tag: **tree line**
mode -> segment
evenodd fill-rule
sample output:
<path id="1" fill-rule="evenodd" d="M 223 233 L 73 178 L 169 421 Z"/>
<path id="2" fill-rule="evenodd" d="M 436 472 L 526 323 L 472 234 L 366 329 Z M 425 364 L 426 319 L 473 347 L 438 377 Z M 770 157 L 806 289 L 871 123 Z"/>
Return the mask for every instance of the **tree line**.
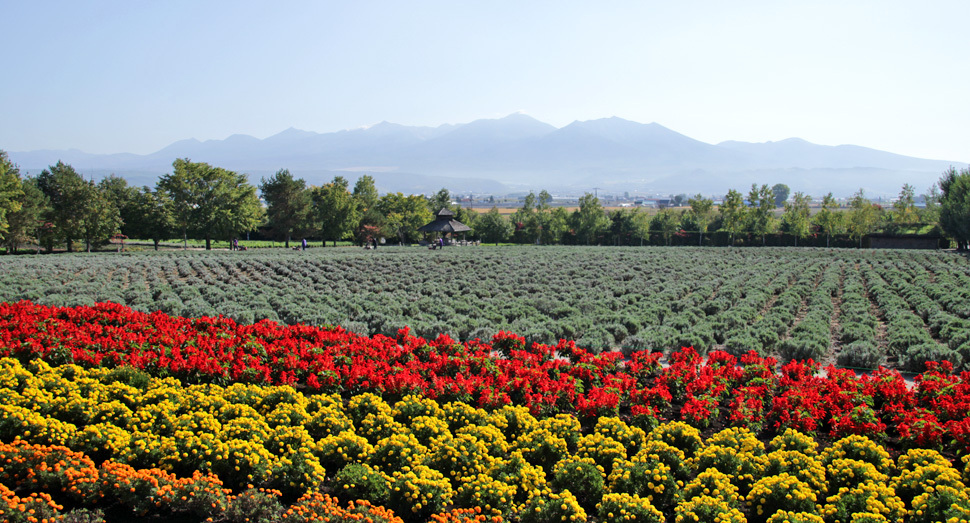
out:
<path id="1" fill-rule="evenodd" d="M 372 177 L 363 175 L 352 186 L 341 175 L 320 186 L 312 186 L 283 168 L 257 186 L 248 183 L 246 175 L 186 159 L 175 159 L 172 172 L 161 177 L 154 187 L 134 187 L 114 174 L 97 182 L 86 180 L 69 165 L 59 162 L 35 176 L 21 176 L 19 168 L 0 149 L 0 243 L 12 252 L 31 242 L 49 251 L 63 244 L 69 252 L 82 245 L 87 251 L 108 243 L 114 236 L 153 240 L 156 249 L 162 240 L 204 240 L 208 250 L 213 239 L 231 240 L 251 232 L 286 244 L 304 239 L 325 243 L 350 240 L 361 245 L 382 237 L 403 244 L 419 241 L 423 235 L 417 231 L 443 207 L 454 211 L 457 220 L 473 228 L 471 237 L 484 241 L 544 244 L 631 245 L 655 242 L 670 244 L 675 237 L 696 234 L 699 246 L 713 234 L 726 235 L 732 245 L 739 241 L 766 243 L 767 236 L 780 232 L 791 236 L 795 245 L 811 236 L 850 238 L 861 246 L 863 237 L 876 231 L 900 233 L 931 224 L 956 241 L 958 248 L 966 251 L 970 237 L 970 168 L 958 171 L 951 166 L 924 197 L 927 206 L 917 209 L 915 189 L 907 183 L 891 206 L 884 207 L 867 199 L 861 189 L 842 207 L 829 192 L 814 215 L 810 210 L 812 197 L 797 191 L 790 199 L 787 185 L 753 185 L 746 195 L 732 188 L 719 205 L 701 195 L 679 195 L 676 203 L 687 208 L 665 208 L 653 214 L 636 208 L 607 211 L 594 194 L 583 194 L 573 212 L 553 204 L 550 192 L 530 193 L 510 217 L 503 216 L 496 207 L 483 214 L 451 203 L 450 191 L 442 189 L 430 197 L 397 193 L 379 194 Z"/>

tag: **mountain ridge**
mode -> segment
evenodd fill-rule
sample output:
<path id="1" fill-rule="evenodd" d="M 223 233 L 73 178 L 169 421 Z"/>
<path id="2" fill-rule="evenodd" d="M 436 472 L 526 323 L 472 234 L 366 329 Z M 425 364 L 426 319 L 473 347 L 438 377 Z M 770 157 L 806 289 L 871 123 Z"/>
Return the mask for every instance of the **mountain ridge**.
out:
<path id="1" fill-rule="evenodd" d="M 249 174 L 254 175 L 284 168 L 314 184 L 326 183 L 310 173 L 346 173 L 349 179 L 364 173 L 382 173 L 383 190 L 399 192 L 423 191 L 429 180 L 440 181 L 453 191 L 492 189 L 497 192 L 539 187 L 564 193 L 580 193 L 594 186 L 637 192 L 718 194 L 730 189 L 746 190 L 752 183 L 787 183 L 794 191 L 845 196 L 861 188 L 874 197 L 897 195 L 904 182 L 921 190 L 938 180 L 944 169 L 959 162 L 916 158 L 854 145 L 821 146 L 796 137 L 759 143 L 728 140 L 715 144 L 705 143 L 653 122 L 645 124 L 617 117 L 578 121 L 557 128 L 520 112 L 500 118 L 436 126 L 409 126 L 384 121 L 370 126 L 325 133 L 289 128 L 263 139 L 237 133 L 220 140 L 183 139 L 150 154 L 89 154 L 75 149 L 8 152 L 13 161 L 32 173 L 62 160 L 81 171 L 135 173 L 148 185 L 155 176 L 170 172 L 173 159 L 185 157 Z"/>

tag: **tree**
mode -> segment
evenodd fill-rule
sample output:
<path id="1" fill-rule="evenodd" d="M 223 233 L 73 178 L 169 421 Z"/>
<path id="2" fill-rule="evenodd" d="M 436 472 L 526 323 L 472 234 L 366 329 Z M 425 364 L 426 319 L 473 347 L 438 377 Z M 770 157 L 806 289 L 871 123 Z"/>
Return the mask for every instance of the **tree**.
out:
<path id="1" fill-rule="evenodd" d="M 364 211 L 376 207 L 379 199 L 379 194 L 373 177 L 365 174 L 358 178 L 354 186 L 352 194 L 360 209 Z"/>
<path id="2" fill-rule="evenodd" d="M 533 243 L 538 244 L 540 240 L 541 228 L 541 222 L 539 217 L 537 216 L 536 207 L 537 198 L 533 191 L 523 198 L 523 205 L 512 216 L 512 222 L 520 225 L 518 229 L 522 232 L 519 235 L 518 241 Z M 525 239 L 520 237 L 525 235 Z"/>
<path id="3" fill-rule="evenodd" d="M 749 220 L 748 227 L 752 234 L 762 236 L 763 246 L 765 245 L 765 237 L 772 229 L 774 201 L 772 193 L 768 186 L 764 184 L 759 188 L 756 184 L 752 184 L 751 190 L 749 192 L 748 199 L 752 206 L 748 215 Z"/>
<path id="4" fill-rule="evenodd" d="M 311 189 L 314 215 L 317 229 L 320 233 L 324 247 L 328 239 L 333 241 L 335 247 L 337 241 L 349 237 L 354 231 L 358 224 L 357 207 L 352 195 L 349 190 L 349 182 L 341 176 L 336 176 L 333 181 L 323 186 Z"/>
<path id="5" fill-rule="evenodd" d="M 680 224 L 680 220 L 673 210 L 669 209 L 663 209 L 653 217 L 650 223 L 650 228 L 651 232 L 659 233 L 663 237 L 665 244 L 669 246 L 672 236 L 679 230 Z"/>
<path id="6" fill-rule="evenodd" d="M 205 239 L 205 249 L 210 250 L 212 237 L 225 237 L 230 240 L 234 235 L 254 229 L 262 219 L 262 208 L 256 193 L 256 188 L 247 182 L 246 176 L 201 162 L 192 162 L 188 159 L 177 159 L 173 164 L 173 173 L 162 176 L 157 186 L 172 200 L 175 221 L 185 240 L 190 232 Z"/>
<path id="7" fill-rule="evenodd" d="M 355 183 L 352 196 L 356 206 L 356 211 L 358 218 L 358 224 L 355 235 L 358 244 L 362 244 L 370 239 L 378 236 L 383 226 L 384 218 L 378 210 L 379 194 L 373 178 L 368 175 L 362 175 Z"/>
<path id="8" fill-rule="evenodd" d="M 476 229 L 483 241 L 498 243 L 508 238 L 514 232 L 514 227 L 511 222 L 503 217 L 495 206 L 482 216 L 477 225 Z"/>
<path id="9" fill-rule="evenodd" d="M 684 203 L 688 201 L 688 195 L 681 193 L 683 194 L 678 194 L 672 197 L 672 201 L 675 207 L 681 207 Z"/>
<path id="10" fill-rule="evenodd" d="M 570 216 L 564 207 L 554 207 L 548 213 L 548 217 L 543 227 L 542 242 L 550 244 L 557 244 L 562 243 L 564 237 L 569 229 L 569 222 Z"/>
<path id="11" fill-rule="evenodd" d="M 5 240 L 5 236 L 9 229 L 9 215 L 20 210 L 24 193 L 18 167 L 10 161 L 5 151 L 0 150 L 0 241 Z"/>
<path id="12" fill-rule="evenodd" d="M 823 199 L 821 209 L 814 217 L 814 223 L 819 227 L 820 231 L 826 235 L 826 247 L 829 247 L 830 239 L 833 234 L 839 234 L 843 232 L 845 228 L 845 215 L 841 212 L 835 211 L 840 207 L 830 191 Z"/>
<path id="13" fill-rule="evenodd" d="M 89 251 L 93 246 L 107 242 L 112 234 L 118 231 L 121 223 L 120 213 L 108 197 L 92 182 L 86 181 L 69 165 L 60 162 L 43 171 L 37 178 L 37 186 L 48 198 L 47 221 L 51 223 L 47 245 L 49 251 L 53 248 L 53 241 L 61 240 L 66 243 L 68 252 L 74 252 L 74 240 L 83 239 Z"/>
<path id="14" fill-rule="evenodd" d="M 785 184 L 779 183 L 772 186 L 771 191 L 773 196 L 774 208 L 782 207 L 787 200 L 789 196 L 790 192 L 790 188 Z"/>
<path id="15" fill-rule="evenodd" d="M 896 233 L 912 226 L 918 222 L 919 218 L 915 204 L 915 188 L 908 183 L 903 186 L 897 199 L 893 204 L 893 210 L 890 214 L 891 227 Z"/>
<path id="16" fill-rule="evenodd" d="M 124 226 L 125 234 L 133 238 L 152 239 L 156 252 L 161 241 L 173 237 L 177 229 L 177 226 L 173 212 L 173 203 L 168 194 L 161 190 L 153 190 L 145 185 L 136 195 L 129 204 L 131 212 Z"/>
<path id="17" fill-rule="evenodd" d="M 925 204 L 924 209 L 918 210 L 920 222 L 928 224 L 938 224 L 940 215 L 940 204 L 942 196 L 940 192 L 938 183 L 934 182 L 928 189 L 926 193 L 921 196 Z"/>
<path id="18" fill-rule="evenodd" d="M 967 251 L 970 240 L 970 168 L 962 169 L 958 172 L 951 166 L 943 175 L 939 183 L 942 194 L 940 200 L 940 225 L 944 232 L 955 240 L 959 251 Z"/>
<path id="19" fill-rule="evenodd" d="M 293 234 L 301 234 L 308 228 L 311 210 L 311 198 L 304 179 L 295 179 L 287 169 L 280 169 L 269 179 L 262 178 L 259 188 L 263 198 L 267 205 L 266 213 L 270 233 L 275 239 L 284 241 L 285 248 L 289 248 Z"/>
<path id="20" fill-rule="evenodd" d="M 865 197 L 863 189 L 860 188 L 858 192 L 854 194 L 849 203 L 849 209 L 847 217 L 847 227 L 850 237 L 854 239 L 858 239 L 860 249 L 862 246 L 862 240 L 865 235 L 869 234 L 878 221 L 878 209 Z"/>
<path id="21" fill-rule="evenodd" d="M 782 219 L 783 226 L 785 231 L 794 236 L 795 240 L 795 246 L 797 247 L 799 238 L 803 238 L 807 237 L 811 229 L 810 214 L 809 205 L 811 201 L 811 197 L 800 192 L 796 192 L 792 201 L 785 201 L 784 206 L 784 213 Z"/>
<path id="22" fill-rule="evenodd" d="M 735 242 L 735 235 L 743 231 L 745 225 L 747 210 L 744 204 L 742 196 L 738 191 L 731 189 L 724 198 L 724 202 L 720 205 L 719 210 L 722 217 L 723 229 L 730 233 L 732 246 Z"/>
<path id="23" fill-rule="evenodd" d="M 41 227 L 45 224 L 44 217 L 48 209 L 48 201 L 45 195 L 38 187 L 35 178 L 26 178 L 21 181 L 22 196 L 19 200 L 20 208 L 7 214 L 8 229 L 3 238 L 3 243 L 7 248 L 8 252 L 15 253 L 24 244 L 32 239 L 36 239 L 40 243 L 38 238 Z"/>
<path id="24" fill-rule="evenodd" d="M 637 221 L 636 216 L 639 210 L 631 209 L 619 209 L 609 213 L 611 224 L 609 228 L 609 232 L 613 238 L 614 245 L 629 245 L 637 234 Z"/>
<path id="25" fill-rule="evenodd" d="M 114 234 L 118 233 L 122 224 L 120 213 L 107 191 L 100 188 L 92 182 L 88 182 L 85 191 L 86 204 L 84 208 L 85 213 L 81 223 L 81 238 L 84 240 L 87 252 L 91 252 L 92 248 L 106 244 Z"/>
<path id="26" fill-rule="evenodd" d="M 703 236 L 707 231 L 708 226 L 713 217 L 713 199 L 704 198 L 701 194 L 698 194 L 688 200 L 694 219 L 697 224 L 699 232 L 699 238 L 698 245 L 702 245 Z"/>
<path id="27" fill-rule="evenodd" d="M 386 236 L 397 236 L 402 245 L 418 239 L 418 228 L 431 221 L 433 215 L 429 209 L 427 201 L 423 196 L 417 195 L 406 196 L 399 192 L 397 193 L 389 193 L 381 197 L 377 204 L 378 209 L 385 219 L 383 231 Z"/>
<path id="28" fill-rule="evenodd" d="M 579 208 L 572 214 L 572 219 L 578 238 L 588 246 L 599 237 L 610 226 L 610 219 L 606 214 L 597 197 L 590 193 L 586 193 L 579 199 Z"/>
<path id="29" fill-rule="evenodd" d="M 428 206 L 432 214 L 435 215 L 442 209 L 452 210 L 450 192 L 445 188 L 441 188 L 437 193 L 428 199 Z"/>

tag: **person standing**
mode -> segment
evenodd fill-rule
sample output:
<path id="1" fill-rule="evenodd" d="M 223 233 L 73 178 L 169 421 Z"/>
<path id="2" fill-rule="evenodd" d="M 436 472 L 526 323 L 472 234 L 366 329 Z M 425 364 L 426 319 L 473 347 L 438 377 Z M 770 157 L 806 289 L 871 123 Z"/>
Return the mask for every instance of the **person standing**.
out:
<path id="1" fill-rule="evenodd" d="M 305 238 L 303 238 L 301 243 L 301 247 L 303 251 L 305 251 L 307 247 L 307 242 Z"/>

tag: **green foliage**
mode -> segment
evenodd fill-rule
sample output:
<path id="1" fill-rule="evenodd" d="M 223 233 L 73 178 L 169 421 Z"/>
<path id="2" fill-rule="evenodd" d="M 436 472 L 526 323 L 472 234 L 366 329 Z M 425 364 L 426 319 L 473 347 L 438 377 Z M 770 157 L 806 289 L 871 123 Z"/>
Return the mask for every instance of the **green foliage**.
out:
<path id="1" fill-rule="evenodd" d="M 171 199 L 175 224 L 185 237 L 190 233 L 205 237 L 207 250 L 211 248 L 212 237 L 228 238 L 255 229 L 262 217 L 262 209 L 256 194 L 256 188 L 249 184 L 245 175 L 207 164 L 178 158 L 173 164 L 173 173 L 160 177 L 157 188 Z"/>
<path id="2" fill-rule="evenodd" d="M 269 180 L 263 178 L 259 187 L 262 197 L 266 201 L 268 226 L 274 239 L 285 241 L 285 247 L 289 248 L 289 242 L 294 234 L 301 235 L 308 229 L 311 212 L 311 203 L 310 194 L 303 179 L 294 179 L 287 169 L 280 169 Z"/>

